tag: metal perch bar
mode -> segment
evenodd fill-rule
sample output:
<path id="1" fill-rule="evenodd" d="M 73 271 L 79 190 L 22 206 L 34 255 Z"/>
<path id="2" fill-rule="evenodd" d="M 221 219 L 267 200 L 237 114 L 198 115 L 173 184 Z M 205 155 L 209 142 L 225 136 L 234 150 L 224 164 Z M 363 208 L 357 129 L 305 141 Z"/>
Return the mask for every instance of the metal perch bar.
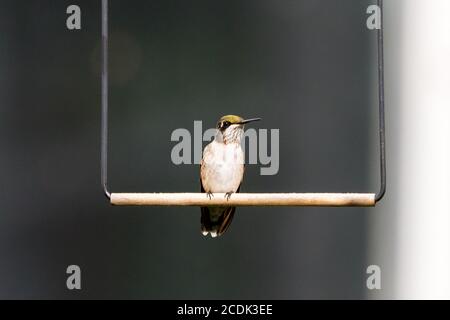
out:
<path id="1" fill-rule="evenodd" d="M 318 206 L 341 207 L 355 206 L 364 207 L 373 207 L 376 203 L 375 199 L 376 195 L 371 193 L 269 193 L 246 193 L 232 194 L 228 201 L 224 193 L 220 193 L 215 194 L 209 199 L 206 194 L 202 193 L 111 193 L 111 204 L 119 206 Z"/>

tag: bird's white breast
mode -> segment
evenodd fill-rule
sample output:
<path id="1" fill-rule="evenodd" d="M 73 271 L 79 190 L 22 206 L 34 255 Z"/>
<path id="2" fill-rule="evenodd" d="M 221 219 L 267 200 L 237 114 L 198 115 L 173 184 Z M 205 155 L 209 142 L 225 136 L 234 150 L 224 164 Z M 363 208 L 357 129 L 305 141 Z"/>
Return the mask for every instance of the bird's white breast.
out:
<path id="1" fill-rule="evenodd" d="M 240 144 L 236 143 L 226 144 L 213 141 L 204 149 L 203 160 L 201 170 L 201 177 L 203 186 L 206 192 L 219 193 L 236 192 L 242 182 L 244 170 L 244 154 Z"/>

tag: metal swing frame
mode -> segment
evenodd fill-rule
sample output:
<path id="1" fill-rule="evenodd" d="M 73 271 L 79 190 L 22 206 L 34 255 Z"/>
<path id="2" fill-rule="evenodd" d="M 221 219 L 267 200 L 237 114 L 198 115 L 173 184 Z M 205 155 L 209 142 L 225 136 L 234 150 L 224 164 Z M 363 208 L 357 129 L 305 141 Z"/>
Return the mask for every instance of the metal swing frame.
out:
<path id="1" fill-rule="evenodd" d="M 380 188 L 378 193 L 245 193 L 233 194 L 230 199 L 226 199 L 225 194 L 216 194 L 211 200 L 203 193 L 114 193 L 109 191 L 108 186 L 108 105 L 109 92 L 108 59 L 109 37 L 108 14 L 108 0 L 102 0 L 101 14 L 102 20 L 101 75 L 101 181 L 104 193 L 112 205 L 127 206 L 243 206 L 297 206 L 358 207 L 373 207 L 383 198 L 386 192 L 385 114 L 384 73 L 384 47 L 383 24 L 383 0 L 378 0 L 377 3 L 381 11 L 381 28 L 377 30 L 378 56 L 378 82 L 379 116 L 380 176 Z"/>

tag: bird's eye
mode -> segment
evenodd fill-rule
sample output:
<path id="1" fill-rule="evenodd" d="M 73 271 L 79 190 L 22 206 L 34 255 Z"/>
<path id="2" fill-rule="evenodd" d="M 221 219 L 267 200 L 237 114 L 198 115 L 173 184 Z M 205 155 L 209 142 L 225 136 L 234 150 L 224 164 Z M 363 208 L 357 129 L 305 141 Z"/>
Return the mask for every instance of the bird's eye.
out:
<path id="1" fill-rule="evenodd" d="M 226 121 L 224 122 L 223 123 L 223 128 L 227 128 L 232 124 L 230 122 Z"/>

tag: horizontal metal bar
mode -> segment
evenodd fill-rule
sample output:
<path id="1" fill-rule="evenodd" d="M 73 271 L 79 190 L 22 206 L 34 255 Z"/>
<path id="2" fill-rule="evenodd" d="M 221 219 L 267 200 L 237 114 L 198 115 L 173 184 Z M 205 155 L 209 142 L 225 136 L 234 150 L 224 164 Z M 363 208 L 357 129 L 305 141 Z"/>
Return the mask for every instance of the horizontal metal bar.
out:
<path id="1" fill-rule="evenodd" d="M 341 207 L 347 206 L 364 207 L 370 207 L 375 206 L 376 202 L 374 193 L 244 193 L 234 194 L 227 200 L 226 195 L 222 193 L 213 194 L 211 199 L 204 193 L 111 193 L 111 204 L 119 206 L 310 206 Z"/>

